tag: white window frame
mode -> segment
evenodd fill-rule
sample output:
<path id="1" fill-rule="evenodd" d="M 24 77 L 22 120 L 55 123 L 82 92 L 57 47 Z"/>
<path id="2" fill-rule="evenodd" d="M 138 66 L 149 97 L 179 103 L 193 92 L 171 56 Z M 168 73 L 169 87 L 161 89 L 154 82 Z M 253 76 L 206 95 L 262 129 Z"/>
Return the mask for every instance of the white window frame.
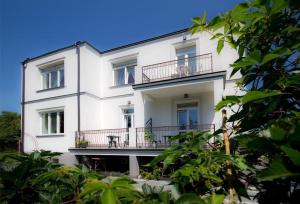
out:
<path id="1" fill-rule="evenodd" d="M 187 123 L 186 125 L 190 128 L 191 125 L 189 119 L 190 114 L 190 110 L 196 110 L 197 112 L 197 123 L 196 125 L 200 124 L 199 123 L 199 106 L 195 106 L 195 107 L 182 108 L 178 108 L 177 111 L 177 126 L 179 126 L 179 111 L 186 111 L 187 117 Z"/>
<path id="2" fill-rule="evenodd" d="M 131 63 L 129 64 L 125 64 L 121 66 L 119 66 L 113 67 L 113 82 L 114 86 L 117 86 L 128 85 L 128 67 L 133 67 L 134 71 L 134 76 L 136 71 L 136 68 L 137 64 L 135 63 Z M 120 69 L 125 69 L 124 72 L 124 84 L 117 84 L 116 75 L 116 71 Z M 135 76 L 134 77 L 134 83 L 130 83 L 130 84 L 134 84 L 136 79 L 135 80 Z"/>
<path id="3" fill-rule="evenodd" d="M 126 120 L 126 116 L 131 116 L 132 127 L 130 128 L 134 128 L 135 127 L 134 116 L 134 107 L 125 107 L 127 108 L 122 108 L 123 125 L 124 128 L 128 128 L 126 127 L 127 125 Z M 124 113 L 126 112 L 124 111 L 129 109 L 133 109 L 133 113 Z"/>
<path id="4" fill-rule="evenodd" d="M 41 135 L 46 135 L 44 136 L 51 135 L 63 135 L 65 132 L 65 113 L 64 109 L 58 109 L 56 110 L 40 111 L 40 120 L 41 118 L 40 129 Z M 56 113 L 56 131 L 55 133 L 51 133 L 51 113 Z M 45 114 L 49 114 L 47 115 L 48 119 L 48 129 L 47 133 L 44 133 L 43 130 L 44 118 Z M 63 126 L 64 132 L 60 132 L 60 124 L 61 120 L 60 113 L 63 112 L 64 116 L 64 122 Z"/>
<path id="5" fill-rule="evenodd" d="M 50 67 L 52 68 L 46 68 L 45 70 L 41 70 L 41 85 L 42 85 L 41 89 L 44 90 L 51 89 L 55 88 L 64 87 L 65 83 L 65 72 L 64 65 L 59 65 L 61 66 Z M 55 87 L 51 87 L 52 82 L 51 79 L 51 74 L 52 72 L 56 72 L 57 74 L 57 86 Z M 60 73 L 61 69 L 64 73 L 64 84 L 61 84 L 60 81 Z M 48 75 L 48 88 L 44 88 L 44 86 L 45 80 Z"/>

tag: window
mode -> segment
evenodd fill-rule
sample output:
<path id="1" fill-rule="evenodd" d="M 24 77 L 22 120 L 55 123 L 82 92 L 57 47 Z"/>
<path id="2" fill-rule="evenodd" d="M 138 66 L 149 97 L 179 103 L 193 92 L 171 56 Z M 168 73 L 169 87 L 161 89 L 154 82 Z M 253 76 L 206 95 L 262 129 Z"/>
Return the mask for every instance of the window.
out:
<path id="1" fill-rule="evenodd" d="M 135 80 L 135 72 L 136 62 L 131 62 L 121 64 L 117 64 L 113 66 L 114 68 L 114 85 L 117 86 L 128 84 L 134 84 Z"/>
<path id="2" fill-rule="evenodd" d="M 49 112 L 45 112 L 41 113 L 42 123 L 42 133 L 43 135 L 52 134 L 59 134 L 64 133 L 64 111 L 53 111 Z"/>
<path id="3" fill-rule="evenodd" d="M 127 109 L 123 109 L 124 120 L 125 128 L 131 128 L 135 125 L 133 125 L 134 115 L 134 109 L 132 108 L 125 108 Z"/>
<path id="4" fill-rule="evenodd" d="M 51 68 L 43 70 L 42 71 L 43 85 L 43 89 L 49 89 L 53 88 L 62 87 L 64 86 L 64 69 L 62 65 L 60 66 L 58 66 Z"/>

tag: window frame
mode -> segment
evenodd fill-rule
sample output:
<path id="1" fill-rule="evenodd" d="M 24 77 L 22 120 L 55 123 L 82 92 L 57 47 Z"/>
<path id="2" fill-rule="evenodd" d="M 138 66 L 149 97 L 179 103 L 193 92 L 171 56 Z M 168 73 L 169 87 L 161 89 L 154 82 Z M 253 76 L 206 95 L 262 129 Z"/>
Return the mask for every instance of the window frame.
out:
<path id="1" fill-rule="evenodd" d="M 49 90 L 53 89 L 62 88 L 65 86 L 65 71 L 64 64 L 60 64 L 62 65 L 58 65 L 42 69 L 41 70 L 41 90 Z M 57 76 L 56 81 L 56 86 L 52 87 L 52 76 L 51 76 L 55 71 Z M 63 84 L 61 84 L 61 70 L 63 73 Z M 45 88 L 45 82 L 46 78 L 48 80 L 47 83 L 48 84 Z"/>
<path id="2" fill-rule="evenodd" d="M 127 128 L 126 119 L 126 117 L 131 117 L 131 127 L 129 128 L 134 128 L 135 126 L 134 117 L 135 113 L 134 111 L 134 107 L 124 107 L 126 108 L 122 108 L 123 125 L 124 128 Z M 132 112 L 125 112 L 128 110 L 132 110 Z"/>
<path id="3" fill-rule="evenodd" d="M 117 66 L 113 66 L 113 85 L 118 87 L 119 86 L 130 85 L 135 84 L 135 74 L 137 63 L 127 63 L 129 64 L 124 63 L 124 64 Z M 117 84 L 116 73 L 117 70 L 121 70 L 119 69 L 124 69 L 124 84 Z M 134 82 L 132 83 L 128 83 L 128 79 L 129 75 L 128 69 L 133 69 L 134 71 Z"/>
<path id="4" fill-rule="evenodd" d="M 65 110 L 63 109 L 57 109 L 55 110 L 40 111 L 39 113 L 40 115 L 40 132 L 42 136 L 57 135 L 64 135 L 65 133 Z M 51 114 L 54 113 L 55 113 L 56 117 L 56 123 L 55 127 L 56 131 L 54 132 L 52 132 L 52 125 Z M 44 121 L 47 116 L 47 133 L 44 132 L 44 127 L 45 121 Z M 61 113 L 63 113 L 63 132 L 61 132 L 61 119 L 62 121 Z"/>

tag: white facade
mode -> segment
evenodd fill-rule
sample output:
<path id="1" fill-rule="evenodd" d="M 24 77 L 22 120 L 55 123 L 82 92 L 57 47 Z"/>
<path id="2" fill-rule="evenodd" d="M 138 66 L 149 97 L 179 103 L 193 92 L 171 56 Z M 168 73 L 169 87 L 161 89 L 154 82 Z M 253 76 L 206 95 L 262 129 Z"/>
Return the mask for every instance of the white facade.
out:
<path id="1" fill-rule="evenodd" d="M 65 48 L 28 60 L 24 72 L 25 77 L 24 92 L 25 96 L 24 103 L 24 151 L 29 152 L 35 149 L 42 149 L 68 153 L 70 148 L 75 148 L 75 133 L 79 130 L 78 123 L 78 94 L 80 99 L 80 131 L 127 128 L 124 113 L 128 108 L 134 110 L 132 117 L 132 127 L 128 129 L 130 147 L 137 147 L 136 127 L 144 127 L 146 122 L 152 117 L 152 127 L 171 126 L 179 126 L 179 113 L 192 115 L 198 124 L 215 124 L 216 128 L 220 127 L 221 120 L 220 113 L 214 113 L 214 107 L 221 99 L 223 95 L 232 94 L 236 92 L 234 80 L 229 80 L 230 70 L 230 65 L 237 57 L 235 51 L 226 46 L 219 55 L 216 51 L 217 42 L 210 40 L 210 35 L 204 32 L 192 35 L 185 31 L 180 31 L 168 35 L 107 51 L 100 52 L 87 43 L 78 43 L 80 53 L 76 52 L 76 45 Z M 168 74 L 166 70 L 177 72 L 179 66 L 177 60 L 172 68 L 166 62 L 164 66 L 152 72 L 154 77 L 159 73 L 161 78 L 154 81 L 143 81 L 143 66 L 151 65 L 179 59 L 176 50 L 192 46 L 196 56 L 212 53 L 208 63 L 212 70 L 194 75 L 185 74 L 182 78 L 178 73 Z M 64 69 L 64 87 L 43 90 L 43 71 L 50 69 L 59 63 Z M 130 62 L 136 63 L 135 70 L 135 85 L 114 86 L 123 80 L 122 73 L 117 76 L 116 68 Z M 44 135 L 42 113 L 57 111 L 57 109 L 64 112 L 63 130 L 58 131 L 62 119 L 57 117 L 53 123 L 46 121 L 49 126 L 46 131 L 50 132 L 55 122 L 58 133 Z M 180 112 L 178 104 L 197 104 L 196 110 L 187 108 L 188 112 Z M 80 66 L 80 85 L 78 93 L 78 54 Z M 114 154 L 113 149 L 108 153 L 98 151 L 99 154 Z M 66 163 L 72 163 L 70 159 L 66 159 Z M 186 59 L 184 63 L 192 63 Z M 138 153 L 128 153 L 128 155 L 134 154 L 138 155 Z M 123 74 L 128 77 L 131 73 Z M 88 154 L 97 154 L 95 151 Z"/>

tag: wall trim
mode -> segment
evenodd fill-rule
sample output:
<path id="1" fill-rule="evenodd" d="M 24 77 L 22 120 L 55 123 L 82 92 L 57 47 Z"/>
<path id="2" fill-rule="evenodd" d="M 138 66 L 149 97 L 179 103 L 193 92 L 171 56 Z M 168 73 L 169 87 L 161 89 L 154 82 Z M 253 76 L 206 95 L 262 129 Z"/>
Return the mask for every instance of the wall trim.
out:
<path id="1" fill-rule="evenodd" d="M 34 100 L 26 101 L 23 103 L 20 104 L 29 104 L 41 102 L 53 100 L 67 98 L 77 96 L 77 93 L 71 93 L 73 94 L 68 94 L 62 95 L 51 97 L 39 99 Z M 86 95 L 95 99 L 100 100 L 105 100 L 117 98 L 127 97 L 134 96 L 134 94 L 133 93 L 120 95 L 104 97 L 100 97 L 91 93 L 87 92 L 80 92 L 80 95 Z"/>

